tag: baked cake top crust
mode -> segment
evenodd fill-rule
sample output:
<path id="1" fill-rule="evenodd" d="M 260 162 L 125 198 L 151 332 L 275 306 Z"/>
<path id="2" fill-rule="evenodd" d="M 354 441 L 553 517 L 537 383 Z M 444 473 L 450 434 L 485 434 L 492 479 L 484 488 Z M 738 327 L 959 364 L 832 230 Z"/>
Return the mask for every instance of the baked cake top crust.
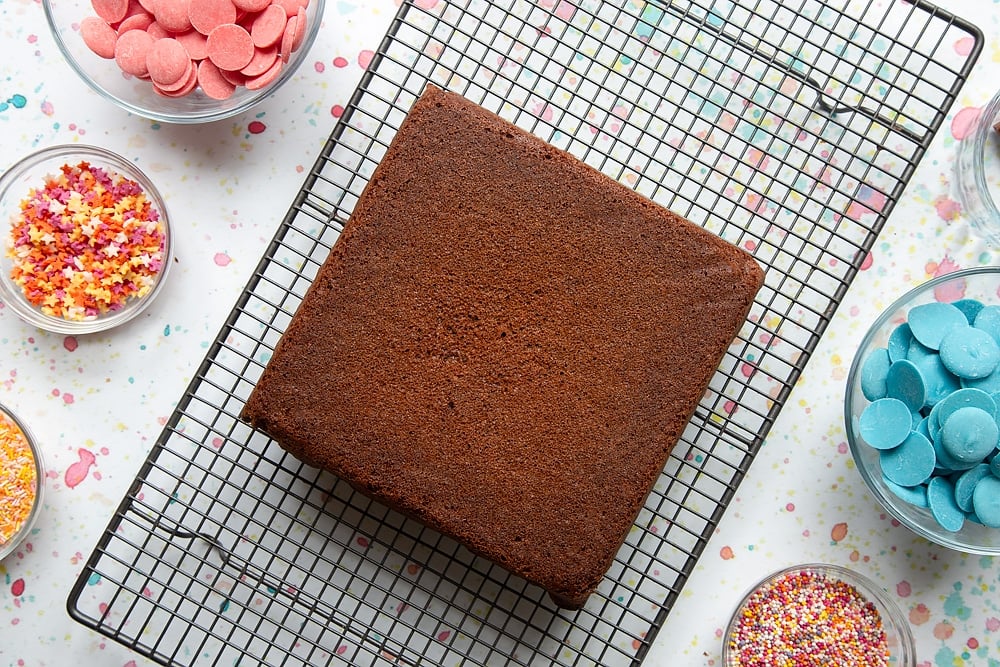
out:
<path id="1" fill-rule="evenodd" d="M 580 607 L 602 579 L 726 350 L 743 323 L 764 275 L 751 256 L 460 96 L 429 86 L 410 111 L 288 328 L 244 409 L 245 417 L 307 463 L 330 470 L 365 493 L 435 528 L 547 590 L 560 606 Z"/>

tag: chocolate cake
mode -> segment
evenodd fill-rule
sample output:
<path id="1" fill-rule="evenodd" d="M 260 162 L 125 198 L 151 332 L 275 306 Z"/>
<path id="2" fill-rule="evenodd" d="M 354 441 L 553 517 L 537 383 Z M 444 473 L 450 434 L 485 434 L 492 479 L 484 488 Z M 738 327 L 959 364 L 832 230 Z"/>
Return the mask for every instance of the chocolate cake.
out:
<path id="1" fill-rule="evenodd" d="M 304 462 L 333 472 L 363 493 L 435 529 L 547 591 L 557 605 L 581 607 L 604 576 L 729 345 L 742 327 L 764 272 L 748 254 L 460 96 L 429 86 L 406 117 L 246 403 L 242 416 Z"/>

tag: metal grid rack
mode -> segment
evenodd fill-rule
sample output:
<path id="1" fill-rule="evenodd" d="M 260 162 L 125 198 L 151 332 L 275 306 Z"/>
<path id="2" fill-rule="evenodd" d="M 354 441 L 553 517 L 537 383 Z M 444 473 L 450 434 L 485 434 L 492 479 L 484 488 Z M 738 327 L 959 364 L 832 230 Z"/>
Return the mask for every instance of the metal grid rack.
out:
<path id="1" fill-rule="evenodd" d="M 162 664 L 545 665 L 640 664 L 783 404 L 978 56 L 984 40 L 976 28 L 924 2 L 818 0 L 615 0 L 412 0 L 402 4 L 380 49 L 246 288 L 71 591 L 67 609 L 76 620 Z M 237 417 L 248 394 L 399 124 L 427 82 L 457 91 L 750 252 L 767 268 L 767 282 L 601 587 L 582 611 L 558 611 L 539 590 L 441 536 L 365 498 L 331 475 L 305 467 Z"/>

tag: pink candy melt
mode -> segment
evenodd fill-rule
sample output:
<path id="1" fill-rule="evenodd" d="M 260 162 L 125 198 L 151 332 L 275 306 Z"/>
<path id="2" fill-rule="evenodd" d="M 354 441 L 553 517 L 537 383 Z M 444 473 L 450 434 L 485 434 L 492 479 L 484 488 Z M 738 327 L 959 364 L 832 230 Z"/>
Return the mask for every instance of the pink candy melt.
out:
<path id="1" fill-rule="evenodd" d="M 255 48 L 251 36 L 243 27 L 233 23 L 219 25 L 209 33 L 207 41 L 208 57 L 214 64 L 222 70 L 231 71 L 240 71 L 250 63 L 255 53 Z"/>
<path id="2" fill-rule="evenodd" d="M 91 0 L 96 15 L 85 17 L 80 24 L 81 37 L 90 50 L 102 58 L 114 60 L 125 74 L 148 80 L 159 95 L 179 97 L 198 91 L 213 99 L 227 99 L 241 87 L 257 91 L 275 81 L 292 54 L 302 46 L 306 30 L 307 0 L 116 0 Z M 208 61 L 213 68 L 201 68 Z"/>

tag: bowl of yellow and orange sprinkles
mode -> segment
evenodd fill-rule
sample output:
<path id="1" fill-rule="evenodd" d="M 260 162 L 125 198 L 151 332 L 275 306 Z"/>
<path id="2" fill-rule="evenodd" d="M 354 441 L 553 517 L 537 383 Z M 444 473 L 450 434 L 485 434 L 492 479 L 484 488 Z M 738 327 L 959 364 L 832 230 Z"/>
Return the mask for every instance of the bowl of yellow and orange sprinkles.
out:
<path id="1" fill-rule="evenodd" d="M 25 321 L 52 332 L 74 334 L 91 333 L 117 326 L 136 317 L 152 302 L 164 283 L 171 259 L 170 228 L 163 200 L 150 179 L 133 164 L 118 155 L 98 147 L 64 145 L 47 148 L 27 156 L 0 176 L 0 220 L 7 220 L 6 237 L 0 265 L 0 299 Z"/>
<path id="2" fill-rule="evenodd" d="M 12 412 L 0 405 L 0 560 L 15 551 L 32 530 L 40 511 L 44 476 L 42 460 L 36 444 L 28 431 Z"/>

